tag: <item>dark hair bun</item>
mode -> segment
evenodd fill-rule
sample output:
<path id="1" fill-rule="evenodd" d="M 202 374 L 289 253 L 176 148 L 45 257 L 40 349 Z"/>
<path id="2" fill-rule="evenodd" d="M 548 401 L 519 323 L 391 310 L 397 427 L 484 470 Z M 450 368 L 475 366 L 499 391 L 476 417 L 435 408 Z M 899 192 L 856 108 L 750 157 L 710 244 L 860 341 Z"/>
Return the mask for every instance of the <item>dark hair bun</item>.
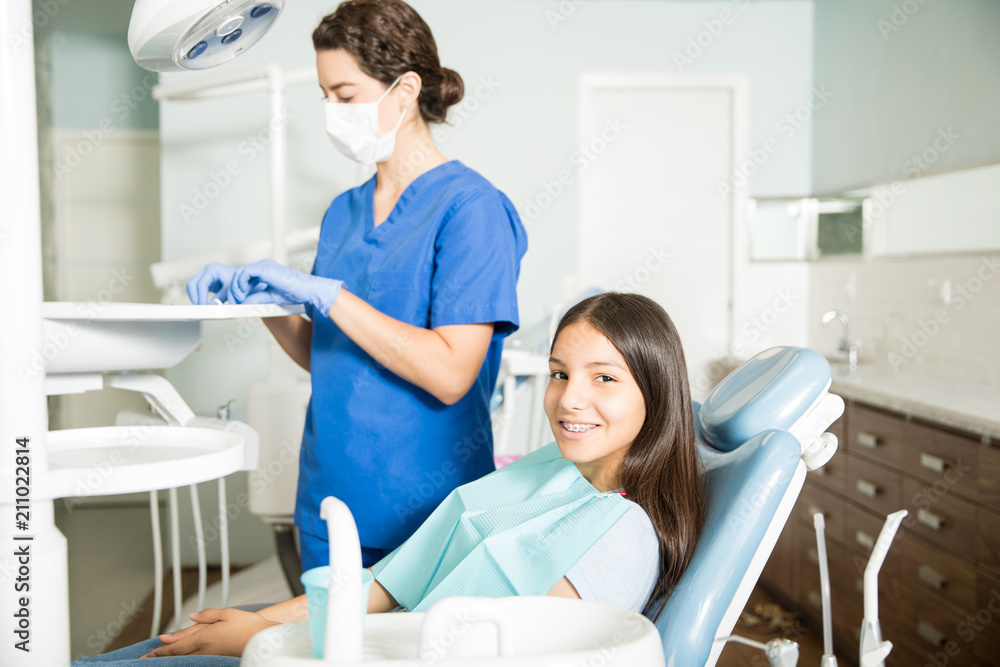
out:
<path id="1" fill-rule="evenodd" d="M 456 104 L 462 100 L 464 96 L 464 83 L 462 77 L 455 71 L 449 68 L 441 67 L 441 80 L 438 101 L 443 113 L 441 120 L 443 121 L 448 108 Z"/>

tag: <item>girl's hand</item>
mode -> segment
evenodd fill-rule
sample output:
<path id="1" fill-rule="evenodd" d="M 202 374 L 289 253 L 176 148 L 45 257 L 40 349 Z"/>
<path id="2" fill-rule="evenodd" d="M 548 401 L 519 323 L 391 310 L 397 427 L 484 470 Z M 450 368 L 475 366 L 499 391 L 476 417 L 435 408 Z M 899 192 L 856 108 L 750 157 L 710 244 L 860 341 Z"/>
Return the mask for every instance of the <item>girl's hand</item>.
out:
<path id="1" fill-rule="evenodd" d="M 231 609 L 207 609 L 190 614 L 190 618 L 198 624 L 171 634 L 160 635 L 159 639 L 167 645 L 145 654 L 142 658 L 187 655 L 219 655 L 239 657 L 250 638 L 259 631 L 279 624 L 258 614 L 229 608 Z"/>

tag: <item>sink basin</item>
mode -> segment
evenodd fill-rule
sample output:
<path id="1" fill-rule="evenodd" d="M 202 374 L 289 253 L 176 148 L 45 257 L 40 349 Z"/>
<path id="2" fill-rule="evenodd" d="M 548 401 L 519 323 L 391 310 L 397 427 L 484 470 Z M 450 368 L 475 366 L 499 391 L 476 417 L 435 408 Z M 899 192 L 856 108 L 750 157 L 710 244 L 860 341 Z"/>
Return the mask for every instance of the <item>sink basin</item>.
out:
<path id="1" fill-rule="evenodd" d="M 174 366 L 196 349 L 201 339 L 201 321 L 250 317 L 271 317 L 303 313 L 303 306 L 253 305 L 170 305 L 135 303 L 47 302 L 42 305 L 43 329 L 43 344 L 39 354 L 44 360 L 46 372 L 51 374 L 160 369 Z"/>
<path id="2" fill-rule="evenodd" d="M 38 500 L 49 500 L 74 496 L 112 495 L 186 486 L 222 477 L 241 469 L 246 457 L 245 440 L 239 433 L 198 427 L 136 426 L 98 427 L 49 431 L 47 437 L 47 452 L 50 468 L 39 476 L 32 498 Z"/>

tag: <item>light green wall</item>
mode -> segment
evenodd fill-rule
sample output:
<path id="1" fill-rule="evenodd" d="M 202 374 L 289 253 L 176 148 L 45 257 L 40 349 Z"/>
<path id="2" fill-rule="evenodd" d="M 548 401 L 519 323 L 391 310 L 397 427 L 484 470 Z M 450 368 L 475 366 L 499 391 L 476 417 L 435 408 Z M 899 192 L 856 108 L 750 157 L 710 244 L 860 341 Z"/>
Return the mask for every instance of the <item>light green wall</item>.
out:
<path id="1" fill-rule="evenodd" d="M 57 128 L 99 128 L 106 132 L 111 128 L 159 128 L 159 106 L 151 99 L 150 92 L 157 81 L 157 74 L 142 69 L 135 64 L 130 54 L 124 34 L 68 31 L 52 32 L 49 42 L 51 50 L 51 81 L 52 127 Z"/>
<path id="2" fill-rule="evenodd" d="M 813 190 L 819 193 L 830 193 L 878 182 L 1000 161 L 1000 38 L 1000 3 L 995 0 L 815 0 L 815 85 L 828 87 L 835 95 L 815 118 L 813 142 Z"/>

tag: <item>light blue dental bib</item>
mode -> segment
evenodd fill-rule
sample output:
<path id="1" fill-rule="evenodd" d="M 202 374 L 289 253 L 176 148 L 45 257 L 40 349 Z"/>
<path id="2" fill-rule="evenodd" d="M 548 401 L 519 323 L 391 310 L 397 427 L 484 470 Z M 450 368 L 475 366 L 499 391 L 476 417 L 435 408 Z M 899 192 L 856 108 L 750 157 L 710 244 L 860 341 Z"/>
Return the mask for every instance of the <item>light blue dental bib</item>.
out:
<path id="1" fill-rule="evenodd" d="M 546 594 L 593 545 L 627 512 L 632 504 L 617 493 L 600 493 L 583 477 L 573 463 L 562 458 L 554 442 L 485 477 L 455 489 L 408 540 L 372 568 L 376 578 L 402 606 L 412 611 L 424 611 L 441 598 L 452 596 L 497 597 Z"/>

